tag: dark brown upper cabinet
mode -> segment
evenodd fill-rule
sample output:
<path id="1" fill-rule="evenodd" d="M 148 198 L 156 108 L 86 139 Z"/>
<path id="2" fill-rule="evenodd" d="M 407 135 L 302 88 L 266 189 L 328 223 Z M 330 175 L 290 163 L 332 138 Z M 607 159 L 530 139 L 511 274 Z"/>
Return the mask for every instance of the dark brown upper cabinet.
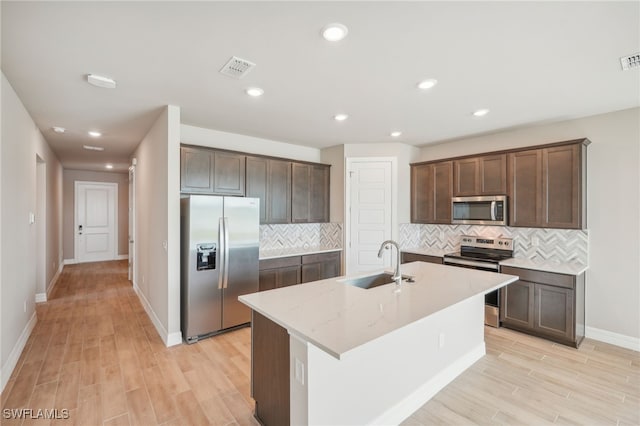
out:
<path id="1" fill-rule="evenodd" d="M 330 166 L 294 162 L 291 167 L 292 183 L 291 201 L 292 205 L 291 221 L 294 223 L 316 223 L 329 221 L 329 178 Z"/>
<path id="2" fill-rule="evenodd" d="M 568 144 L 512 153 L 508 155 L 509 194 L 510 216 L 509 225 L 516 226 L 574 229 L 586 228 L 586 148 L 588 139 Z"/>
<path id="3" fill-rule="evenodd" d="M 451 223 L 451 200 L 453 192 L 453 161 L 444 161 L 411 165 L 411 223 L 420 223 L 447 224 Z"/>
<path id="4" fill-rule="evenodd" d="M 219 195 L 232 195 L 243 196 L 245 192 L 245 155 L 203 148 L 187 147 L 181 147 L 181 193 L 195 193 Z"/>
<path id="5" fill-rule="evenodd" d="M 260 199 L 260 224 L 278 224 L 291 222 L 291 162 L 287 161 L 258 157 L 247 157 L 246 164 L 246 197 L 256 197 Z"/>
<path id="6" fill-rule="evenodd" d="M 453 161 L 454 169 L 454 196 L 499 195 L 505 195 L 507 190 L 506 179 L 506 154 L 499 154 L 497 155 L 491 155 L 461 159 Z"/>

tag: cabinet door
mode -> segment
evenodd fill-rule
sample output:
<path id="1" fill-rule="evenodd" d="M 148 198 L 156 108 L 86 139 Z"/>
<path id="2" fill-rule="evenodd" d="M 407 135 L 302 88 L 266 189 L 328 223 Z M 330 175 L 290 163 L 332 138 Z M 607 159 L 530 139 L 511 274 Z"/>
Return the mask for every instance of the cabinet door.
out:
<path id="1" fill-rule="evenodd" d="M 432 177 L 433 169 L 432 164 L 411 165 L 411 223 L 431 223 L 433 220 L 433 192 Z"/>
<path id="2" fill-rule="evenodd" d="M 520 280 L 506 286 L 501 289 L 501 295 L 500 318 L 505 326 L 513 326 L 531 330 L 534 326 L 534 303 L 535 299 L 534 292 L 534 283 Z"/>
<path id="3" fill-rule="evenodd" d="M 309 222 L 314 223 L 329 222 L 329 167 L 325 166 L 314 165 L 310 167 L 309 196 Z"/>
<path id="4" fill-rule="evenodd" d="M 581 222 L 581 174 L 580 145 L 563 146 L 543 149 L 542 154 L 543 197 L 542 204 L 542 226 L 558 228 L 581 228 Z"/>
<path id="5" fill-rule="evenodd" d="M 276 160 L 268 160 L 266 220 L 265 223 L 291 223 L 291 198 L 292 194 L 291 187 L 291 162 Z"/>
<path id="6" fill-rule="evenodd" d="M 293 267 L 279 268 L 278 271 L 278 275 L 276 287 L 284 287 L 299 284 L 301 283 L 301 270 L 300 266 L 291 266 Z"/>
<path id="7" fill-rule="evenodd" d="M 479 193 L 482 195 L 505 195 L 507 192 L 506 154 L 496 155 L 484 156 L 479 158 Z"/>
<path id="8" fill-rule="evenodd" d="M 260 199 L 260 223 L 262 224 L 267 223 L 267 201 L 268 193 L 267 188 L 268 160 L 263 158 L 255 157 L 246 157 L 246 196 L 258 198 Z"/>
<path id="9" fill-rule="evenodd" d="M 240 154 L 214 151 L 213 154 L 214 193 L 222 195 L 232 195 L 245 196 L 245 156 Z"/>
<path id="10" fill-rule="evenodd" d="M 322 276 L 322 263 L 311 263 L 309 264 L 303 264 L 301 268 L 301 282 L 304 283 L 320 280 Z"/>
<path id="11" fill-rule="evenodd" d="M 213 193 L 214 189 L 213 162 L 213 158 L 212 151 L 204 149 L 200 149 L 187 147 L 181 147 L 181 192 L 188 193 Z"/>
<path id="12" fill-rule="evenodd" d="M 449 224 L 451 223 L 451 200 L 453 192 L 453 165 L 451 161 L 445 161 L 447 162 L 433 163 L 433 174 L 434 178 L 433 189 L 434 215 L 432 223 Z"/>
<path id="13" fill-rule="evenodd" d="M 262 291 L 274 289 L 277 287 L 277 269 L 272 269 L 268 270 L 259 270 L 259 291 Z"/>
<path id="14" fill-rule="evenodd" d="M 309 194 L 310 172 L 310 166 L 306 164 L 292 163 L 292 209 L 291 220 L 295 223 L 308 222 L 310 208 L 309 207 Z"/>
<path id="15" fill-rule="evenodd" d="M 468 158 L 464 159 L 453 161 L 454 169 L 454 176 L 455 188 L 454 192 L 455 196 L 473 196 L 480 195 L 480 186 L 479 177 L 480 173 L 479 168 L 479 162 L 478 158 Z"/>
<path id="16" fill-rule="evenodd" d="M 339 255 L 337 258 L 331 259 L 326 261 L 322 263 L 321 279 L 325 279 L 332 278 L 340 276 L 341 272 L 341 261 Z"/>
<path id="17" fill-rule="evenodd" d="M 540 149 L 512 153 L 508 155 L 509 193 L 509 225 L 514 226 L 538 227 L 541 225 L 542 209 L 542 153 Z"/>
<path id="18" fill-rule="evenodd" d="M 535 284 L 535 309 L 534 326 L 537 332 L 565 340 L 573 342 L 574 338 L 573 320 L 574 316 L 574 291 L 571 289 L 540 284 Z"/>

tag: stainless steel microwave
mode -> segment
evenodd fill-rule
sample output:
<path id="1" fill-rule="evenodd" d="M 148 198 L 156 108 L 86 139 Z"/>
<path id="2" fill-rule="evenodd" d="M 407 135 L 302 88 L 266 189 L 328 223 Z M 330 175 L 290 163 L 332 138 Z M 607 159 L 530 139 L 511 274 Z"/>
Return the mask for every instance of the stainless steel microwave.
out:
<path id="1" fill-rule="evenodd" d="M 459 224 L 497 225 L 507 225 L 507 196 L 503 195 L 499 196 L 485 196 L 463 197 L 452 197 L 452 224 Z"/>

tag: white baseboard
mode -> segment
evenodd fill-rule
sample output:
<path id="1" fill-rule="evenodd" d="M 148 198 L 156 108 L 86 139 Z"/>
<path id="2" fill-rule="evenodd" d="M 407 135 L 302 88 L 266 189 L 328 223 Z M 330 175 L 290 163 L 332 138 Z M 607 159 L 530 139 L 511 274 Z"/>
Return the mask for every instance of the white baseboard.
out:
<path id="1" fill-rule="evenodd" d="M 77 263 L 78 262 L 74 259 L 64 259 L 63 264 L 64 265 L 72 265 Z"/>
<path id="2" fill-rule="evenodd" d="M 11 376 L 15 368 L 28 339 L 37 322 L 37 316 L 35 310 L 32 316 L 27 323 L 13 348 L 7 360 L 0 370 L 0 392 L 3 391 Z"/>
<path id="3" fill-rule="evenodd" d="M 485 355 L 486 351 L 484 341 L 466 354 L 444 369 L 406 398 L 391 408 L 374 420 L 371 424 L 382 425 L 400 424 L 410 416 L 435 395 L 468 368 Z"/>
<path id="4" fill-rule="evenodd" d="M 35 296 L 35 302 L 38 303 L 42 303 L 47 301 L 47 293 L 36 293 Z"/>
<path id="5" fill-rule="evenodd" d="M 46 293 L 47 298 L 50 297 L 51 293 L 56 285 L 65 265 L 63 264 L 65 263 L 61 262 L 58 269 L 56 273 L 50 282 L 47 288 Z"/>
<path id="6" fill-rule="evenodd" d="M 126 255 L 116 255 L 115 258 L 106 260 L 103 261 L 116 260 L 125 260 L 129 258 L 128 254 L 124 254 Z M 65 259 L 64 261 L 64 265 L 71 265 L 81 263 L 74 259 Z M 90 262 L 95 262 L 93 261 L 87 261 Z"/>
<path id="7" fill-rule="evenodd" d="M 125 255 L 117 255 L 115 259 L 116 260 L 125 260 L 129 258 L 128 254 L 123 254 Z"/>
<path id="8" fill-rule="evenodd" d="M 587 326 L 585 329 L 585 337 L 629 349 L 636 351 L 640 351 L 640 338 L 624 335 L 609 331 Z"/>
<path id="9" fill-rule="evenodd" d="M 147 314 L 151 320 L 158 333 L 163 341 L 167 347 L 176 345 L 182 343 L 181 333 L 173 333 L 169 334 L 155 313 L 149 302 L 147 300 L 142 291 L 134 284 L 134 290 L 138 296 Z"/>

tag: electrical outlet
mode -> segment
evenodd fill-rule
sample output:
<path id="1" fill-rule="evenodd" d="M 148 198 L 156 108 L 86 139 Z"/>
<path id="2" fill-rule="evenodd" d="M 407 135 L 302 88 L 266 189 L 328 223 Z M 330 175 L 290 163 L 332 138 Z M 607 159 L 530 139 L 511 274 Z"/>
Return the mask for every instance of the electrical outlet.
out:
<path id="1" fill-rule="evenodd" d="M 304 378 L 305 374 L 304 371 L 304 363 L 299 360 L 299 359 L 295 358 L 295 378 L 300 384 L 304 385 Z"/>
<path id="2" fill-rule="evenodd" d="M 28 312 L 27 311 L 27 302 L 25 298 L 23 306 L 24 313 Z"/>

